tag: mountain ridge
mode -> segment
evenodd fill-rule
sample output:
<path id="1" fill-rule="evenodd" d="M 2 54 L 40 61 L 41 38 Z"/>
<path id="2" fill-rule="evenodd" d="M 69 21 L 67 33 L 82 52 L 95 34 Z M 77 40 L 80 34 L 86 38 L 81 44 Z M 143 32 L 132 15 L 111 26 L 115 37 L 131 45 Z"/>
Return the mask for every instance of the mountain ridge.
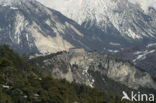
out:
<path id="1" fill-rule="evenodd" d="M 79 83 L 83 83 L 92 87 L 100 85 L 97 82 L 99 78 L 102 81 L 99 83 L 105 83 L 105 77 L 127 86 L 130 88 L 137 89 L 142 88 L 140 87 L 147 88 L 155 88 L 156 90 L 156 84 L 155 82 L 152 78 L 149 73 L 141 71 L 133 65 L 132 65 L 126 61 L 124 61 L 119 58 L 114 57 L 110 55 L 106 55 L 102 53 L 94 52 L 87 52 L 82 49 L 72 49 L 68 52 L 62 52 L 45 56 L 40 56 L 35 58 L 30 58 L 30 63 L 37 65 L 43 73 L 49 74 L 58 79 L 65 79 L 71 82 L 74 81 Z"/>
<path id="2" fill-rule="evenodd" d="M 32 53 L 49 53 L 61 51 L 66 50 L 70 49 L 68 48 L 79 47 L 89 48 L 88 44 L 90 43 L 90 40 L 85 37 L 84 36 L 85 30 L 82 28 L 75 22 L 62 15 L 62 14 L 54 10 L 46 8 L 43 5 L 36 1 L 32 0 L 27 1 L 27 0 L 23 1 L 21 0 L 21 2 L 17 4 L 13 2 L 13 5 L 0 5 L 0 10 L 1 14 L 3 14 L 0 19 L 0 31 L 1 35 L 0 44 L 7 44 L 9 45 L 15 50 L 22 54 L 23 53 L 27 53 L 25 54 Z"/>
<path id="3" fill-rule="evenodd" d="M 59 11 L 68 17 L 75 21 L 81 25 L 85 28 L 90 30 L 92 29 L 88 29 L 96 25 L 97 28 L 103 31 L 111 30 L 113 30 L 110 28 L 115 28 L 116 30 L 120 32 L 120 34 L 116 34 L 117 35 L 119 36 L 120 35 L 125 38 L 128 39 L 137 40 L 141 40 L 147 37 L 148 38 L 155 38 L 156 27 L 155 29 L 150 23 L 152 17 L 144 13 L 142 9 L 136 5 L 131 3 L 127 0 L 115 0 L 117 1 L 111 0 L 105 0 L 107 1 L 99 0 L 86 0 L 80 1 L 82 0 L 76 1 L 75 0 L 65 1 L 61 0 L 57 1 L 52 0 L 48 2 L 46 2 L 38 0 L 39 1 L 47 6 Z M 59 2 L 63 2 L 63 6 L 61 3 Z M 114 34 L 115 35 L 115 31 Z"/>

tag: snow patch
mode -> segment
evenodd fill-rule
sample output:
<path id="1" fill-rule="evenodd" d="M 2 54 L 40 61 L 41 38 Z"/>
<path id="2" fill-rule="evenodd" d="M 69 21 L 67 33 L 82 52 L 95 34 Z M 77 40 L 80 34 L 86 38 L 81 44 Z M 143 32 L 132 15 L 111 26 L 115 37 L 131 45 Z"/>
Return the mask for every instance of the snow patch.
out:
<path id="1" fill-rule="evenodd" d="M 24 98 L 28 98 L 28 96 L 26 95 L 23 96 Z"/>
<path id="2" fill-rule="evenodd" d="M 39 94 L 37 93 L 34 94 L 35 97 L 39 97 Z"/>
<path id="3" fill-rule="evenodd" d="M 21 33 L 22 35 L 21 31 L 23 31 L 28 24 L 28 21 L 25 20 L 24 16 L 22 16 L 19 14 L 16 15 L 15 29 L 15 36 L 14 37 L 16 41 L 14 41 L 18 43 L 16 44 L 20 44 L 21 40 L 20 39 Z"/>
<path id="4" fill-rule="evenodd" d="M 93 88 L 95 86 L 93 86 L 95 81 L 96 80 L 92 79 L 90 84 L 88 85 Z"/>
<path id="5" fill-rule="evenodd" d="M 9 7 L 11 8 L 9 9 L 18 10 L 18 8 L 14 7 Z"/>
<path id="6" fill-rule="evenodd" d="M 2 85 L 3 88 L 9 89 L 11 87 L 7 85 Z"/>
<path id="7" fill-rule="evenodd" d="M 139 54 L 136 59 L 133 60 L 133 63 L 136 63 L 136 61 L 141 60 L 147 59 L 146 58 L 146 56 L 150 54 L 155 52 L 156 50 L 149 50 L 151 51 L 145 50 L 147 51 L 139 51 L 133 54 Z"/>
<path id="8" fill-rule="evenodd" d="M 145 47 L 149 47 L 147 48 L 154 46 L 156 46 L 156 43 L 151 43 L 149 44 Z"/>
<path id="9" fill-rule="evenodd" d="M 120 51 L 118 50 L 112 50 L 108 49 L 108 52 L 114 53 L 118 53 Z"/>
<path id="10" fill-rule="evenodd" d="M 84 69 L 82 73 L 83 75 L 88 74 L 88 68 L 86 69 Z"/>
<path id="11" fill-rule="evenodd" d="M 142 37 L 133 32 L 131 29 L 128 29 L 128 36 L 134 39 L 141 39 Z"/>
<path id="12" fill-rule="evenodd" d="M 45 56 L 49 55 L 51 53 L 47 53 L 43 54 L 37 54 L 31 55 L 30 54 L 29 59 L 33 59 L 38 57 Z"/>
<path id="13" fill-rule="evenodd" d="M 111 42 L 108 44 L 115 46 L 120 46 L 120 43 Z"/>

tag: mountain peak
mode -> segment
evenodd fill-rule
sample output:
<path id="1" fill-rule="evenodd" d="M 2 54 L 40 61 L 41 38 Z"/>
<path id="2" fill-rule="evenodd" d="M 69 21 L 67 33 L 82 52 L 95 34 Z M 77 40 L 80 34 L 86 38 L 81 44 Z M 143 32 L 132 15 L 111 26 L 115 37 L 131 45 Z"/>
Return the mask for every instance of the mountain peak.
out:
<path id="1" fill-rule="evenodd" d="M 39 1 L 45 5 L 59 11 L 66 16 L 70 18 L 86 28 L 89 29 L 95 26 L 99 29 L 105 32 L 109 31 L 108 32 L 107 34 L 110 34 L 110 28 L 112 32 L 113 31 L 112 28 L 113 28 L 118 31 L 114 32 L 115 36 L 117 34 L 116 32 L 118 32 L 122 35 L 121 36 L 127 39 L 138 40 L 142 40 L 147 37 L 149 38 L 153 38 L 155 34 L 155 29 L 146 29 L 149 28 L 153 28 L 150 22 L 152 17 L 148 16 L 141 8 L 128 0 L 77 0 L 79 1 L 73 0 L 51 0 L 47 1 L 41 0 L 37 0 Z M 144 28 L 140 27 L 140 25 L 145 25 Z M 140 20 L 138 19 L 139 17 L 140 19 Z"/>
<path id="2" fill-rule="evenodd" d="M 45 5 L 61 12 L 66 16 L 70 18 L 71 18 L 76 21 L 80 24 L 81 24 L 87 19 L 88 19 L 90 16 L 92 20 L 97 19 L 95 20 L 100 21 L 102 16 L 102 20 L 104 16 L 105 13 L 106 15 L 107 11 L 110 11 L 114 9 L 119 6 L 118 2 L 119 4 L 119 2 L 123 4 L 124 4 L 123 6 L 122 4 L 121 6 L 120 4 L 121 8 L 125 5 L 125 6 L 128 6 L 124 3 L 127 3 L 127 0 L 123 0 L 124 1 L 120 2 L 121 0 L 77 0 L 79 1 L 75 0 L 48 0 L 50 1 L 42 0 L 36 0 L 38 1 Z"/>
<path id="3" fill-rule="evenodd" d="M 84 28 L 83 28 L 79 25 L 73 21 L 64 16 L 60 13 L 54 10 L 52 10 L 42 5 L 34 0 L 6 0 L 8 1 L 2 0 L 1 3 L 0 10 L 0 14 L 2 14 L 0 18 L 0 44 L 7 44 L 16 51 L 20 52 L 21 54 L 24 53 L 28 54 L 29 53 L 52 53 L 60 51 L 68 51 L 70 47 L 71 48 L 76 47 L 83 47 L 87 48 L 89 46 L 85 46 L 88 44 L 84 44 L 84 41 L 89 41 L 89 39 L 83 38 L 85 31 L 84 33 Z"/>

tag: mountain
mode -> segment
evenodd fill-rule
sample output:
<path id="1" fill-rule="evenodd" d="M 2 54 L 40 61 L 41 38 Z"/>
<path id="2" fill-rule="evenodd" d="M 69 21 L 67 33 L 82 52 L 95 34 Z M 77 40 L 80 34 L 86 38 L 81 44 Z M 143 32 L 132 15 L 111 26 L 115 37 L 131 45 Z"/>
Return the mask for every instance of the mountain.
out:
<path id="1" fill-rule="evenodd" d="M 56 0 L 51 0 L 47 1 L 43 0 L 37 0 L 46 6 L 50 8 L 52 8 L 61 12 L 61 13 L 75 21 L 79 24 L 84 28 L 88 30 L 88 32 L 91 32 L 89 36 L 95 40 L 91 41 L 94 42 L 93 45 L 96 44 L 98 46 L 93 46 L 91 50 L 96 50 L 111 54 L 117 56 L 122 59 L 127 60 L 136 66 L 140 69 L 149 73 L 153 76 L 155 77 L 156 72 L 155 71 L 156 66 L 155 65 L 156 56 L 155 58 L 156 49 L 154 45 L 149 47 L 147 46 L 151 44 L 155 44 L 156 40 L 156 9 L 155 4 L 156 2 L 153 0 Z"/>
<path id="2" fill-rule="evenodd" d="M 73 82 L 82 83 L 92 87 L 98 87 L 106 91 L 112 90 L 113 93 L 118 92 L 120 91 L 117 91 L 125 88 L 125 86 L 126 86 L 133 89 L 146 88 L 151 88 L 156 89 L 156 83 L 154 79 L 147 73 L 140 70 L 128 62 L 126 61 L 122 61 L 121 59 L 113 57 L 114 56 L 106 55 L 101 53 L 95 52 L 87 52 L 82 49 L 70 49 L 69 52 L 60 52 L 58 53 L 45 56 L 30 58 L 30 63 L 33 64 L 37 65 L 39 67 L 43 74 L 48 75 L 46 74 L 51 75 L 56 78 L 59 79 L 65 79 L 71 82 Z M 114 85 L 116 85 L 115 89 Z"/>
<path id="3" fill-rule="evenodd" d="M 152 93 L 156 94 L 156 80 L 148 72 L 150 71 L 144 71 L 128 62 L 112 56 L 101 53 L 98 51 L 116 53 L 123 50 L 123 54 L 126 47 L 144 43 L 151 41 L 155 41 L 155 35 L 156 31 L 155 27 L 156 23 L 154 19 L 156 17 L 155 12 L 155 8 L 150 7 L 150 11 L 147 15 L 138 5 L 135 5 L 127 1 L 117 0 L 109 0 L 105 1 L 99 0 L 94 1 L 90 0 L 76 1 L 72 0 L 59 1 L 51 1 L 57 6 L 61 2 L 61 8 L 64 12 L 48 8 L 34 0 L 0 0 L 0 45 L 7 44 L 18 53 L 26 55 L 31 55 L 29 60 L 20 56 L 7 46 L 0 46 L 0 102 L 5 103 L 121 103 L 121 96 L 122 91 L 141 91 L 147 93 Z M 149 51 L 145 51 L 142 55 L 150 54 L 154 55 L 155 51 L 150 47 L 156 44 L 149 44 Z M 139 53 L 133 63 L 139 63 Z M 34 56 L 34 54 L 39 55 L 44 55 L 38 57 Z M 82 49 L 73 49 L 75 48 L 84 48 Z M 148 47 L 144 47 L 144 48 L 148 49 Z"/>
<path id="4" fill-rule="evenodd" d="M 96 103 L 121 103 L 121 94 L 117 95 L 115 94 L 111 94 L 101 91 L 100 90 L 96 88 L 92 88 L 82 84 L 72 83 L 70 83 L 65 80 L 57 80 L 50 76 L 44 76 L 39 73 L 39 69 L 30 65 L 24 58 L 20 56 L 12 50 L 7 46 L 0 46 L 0 103 Z M 125 102 L 128 103 L 130 102 Z"/>
<path id="5" fill-rule="evenodd" d="M 47 1 L 41 0 L 37 0 L 48 7 L 49 7 L 59 11 L 66 16 L 70 18 L 78 23 L 83 27 L 87 29 L 93 33 L 90 35 L 97 43 L 102 50 L 105 46 L 105 48 L 109 48 L 112 47 L 112 49 L 120 49 L 131 45 L 135 45 L 137 43 L 145 43 L 154 40 L 155 42 L 156 38 L 156 29 L 155 25 L 152 24 L 156 22 L 154 17 L 152 16 L 147 13 L 146 14 L 140 5 L 132 3 L 127 0 L 56 0 L 51 0 Z M 112 43 L 113 41 L 113 44 L 119 44 L 117 45 L 111 45 Z M 98 42 L 101 41 L 100 43 Z"/>
<path id="6" fill-rule="evenodd" d="M 85 38 L 84 32 L 85 30 L 76 23 L 73 21 L 64 16 L 60 13 L 54 10 L 48 8 L 42 5 L 38 2 L 34 0 L 1 0 L 0 3 L 0 15 L 1 13 L 0 20 L 0 44 L 6 44 L 10 45 L 13 49 L 17 51 L 21 54 L 40 53 L 52 53 L 60 51 L 68 50 L 70 48 L 78 47 L 82 47 L 88 49 L 89 49 L 88 44 L 91 45 L 90 42 L 89 38 Z"/>
<path id="7" fill-rule="evenodd" d="M 0 44 L 6 44 L 10 45 L 13 49 L 17 51 L 21 54 L 40 53 L 55 53 L 59 51 L 67 51 L 71 48 L 83 48 L 90 51 L 95 50 L 105 52 L 114 53 L 118 52 L 124 48 L 140 43 L 151 41 L 155 41 L 155 34 L 156 30 L 155 27 L 156 23 L 154 18 L 156 17 L 155 15 L 154 8 L 149 14 L 145 14 L 143 10 L 137 6 L 127 1 L 121 2 L 121 0 L 114 1 L 108 0 L 105 3 L 99 0 L 95 1 L 89 1 L 85 0 L 81 1 L 73 1 L 75 0 L 67 1 L 61 1 L 62 3 L 59 3 L 59 1 L 52 1 L 52 5 L 51 5 L 54 9 L 58 10 L 62 13 L 60 13 L 54 10 L 46 7 L 38 2 L 34 0 L 0 0 L 0 12 L 2 15 L 0 18 Z M 54 7 L 54 5 L 57 7 L 63 8 L 60 10 Z M 50 1 L 46 3 L 51 4 Z M 64 5 L 60 5 L 63 3 Z M 63 13 L 64 15 L 60 14 Z"/>
<path id="8" fill-rule="evenodd" d="M 156 77 L 156 70 L 155 72 L 156 64 L 155 65 L 156 57 L 156 43 L 154 42 L 152 43 L 151 43 L 144 45 L 137 45 L 133 47 L 128 48 L 114 55 L 116 55 L 120 57 L 125 60 L 127 60 L 134 64 L 138 67 L 139 67 L 139 69 L 143 70 L 149 73 L 154 77 Z"/>

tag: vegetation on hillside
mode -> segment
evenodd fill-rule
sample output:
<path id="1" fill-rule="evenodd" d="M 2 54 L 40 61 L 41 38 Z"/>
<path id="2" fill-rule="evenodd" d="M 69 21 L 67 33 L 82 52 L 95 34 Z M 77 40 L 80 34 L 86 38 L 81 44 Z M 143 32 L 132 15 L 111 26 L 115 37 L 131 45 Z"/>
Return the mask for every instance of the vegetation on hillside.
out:
<path id="1" fill-rule="evenodd" d="M 9 47 L 5 45 L 6 46 L 0 46 L 0 103 L 121 103 L 121 98 L 120 96 L 112 95 L 102 92 L 98 89 L 96 88 L 92 88 L 81 84 L 71 83 L 70 83 L 65 80 L 57 80 L 53 78 L 50 76 L 43 77 L 39 72 L 37 68 L 32 66 L 28 63 L 20 56 L 9 48 Z M 122 103 L 126 103 L 128 102 L 124 102 Z"/>

